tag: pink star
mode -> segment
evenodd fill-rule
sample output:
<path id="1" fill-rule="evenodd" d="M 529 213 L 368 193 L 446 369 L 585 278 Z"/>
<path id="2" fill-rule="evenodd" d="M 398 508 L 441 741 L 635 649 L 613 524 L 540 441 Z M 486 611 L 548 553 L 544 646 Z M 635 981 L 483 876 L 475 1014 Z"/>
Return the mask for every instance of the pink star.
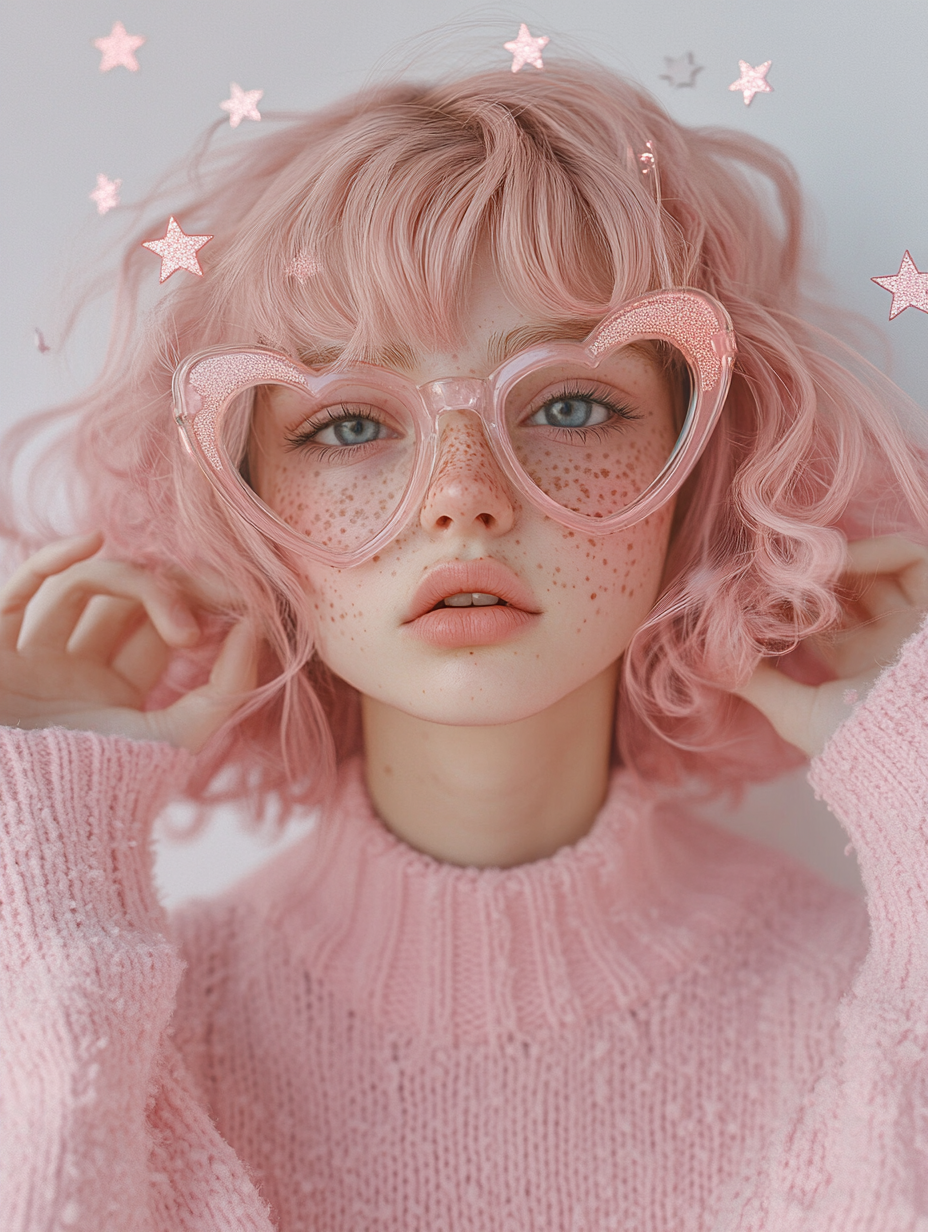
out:
<path id="1" fill-rule="evenodd" d="M 888 319 L 893 319 L 909 307 L 928 313 L 928 272 L 919 272 L 907 249 L 902 259 L 899 270 L 895 275 L 871 278 L 874 282 L 892 292 L 893 298 Z"/>
<path id="2" fill-rule="evenodd" d="M 121 22 L 115 22 L 109 35 L 93 40 L 93 45 L 102 53 L 100 71 L 105 72 L 121 65 L 134 72 L 140 68 L 134 53 L 146 40 L 144 36 L 129 35 Z"/>
<path id="3" fill-rule="evenodd" d="M 233 82 L 230 84 L 231 98 L 220 103 L 220 108 L 228 112 L 230 116 L 229 122 L 231 127 L 236 128 L 244 118 L 260 121 L 261 117 L 256 105 L 263 96 L 263 90 L 244 91 L 237 83 Z"/>
<path id="4" fill-rule="evenodd" d="M 740 78 L 729 86 L 729 91 L 741 91 L 746 105 L 750 104 L 755 94 L 761 92 L 772 92 L 772 88 L 765 79 L 773 61 L 768 61 L 761 65 L 753 67 L 748 62 L 739 59 Z"/>
<path id="5" fill-rule="evenodd" d="M 96 176 L 96 188 L 89 194 L 89 198 L 96 203 L 98 214 L 103 215 L 120 204 L 119 189 L 122 183 L 121 179 L 111 180 L 103 173 Z"/>
<path id="6" fill-rule="evenodd" d="M 302 249 L 284 268 L 285 276 L 295 278 L 301 285 L 318 273 L 321 267 L 314 257 Z"/>
<path id="7" fill-rule="evenodd" d="M 531 64 L 540 70 L 544 68 L 541 53 L 550 40 L 547 36 L 532 37 L 530 33 L 528 27 L 522 22 L 516 39 L 504 44 L 504 48 L 513 54 L 512 72 L 517 73 L 526 63 Z"/>
<path id="8" fill-rule="evenodd" d="M 203 272 L 199 264 L 196 254 L 204 245 L 212 239 L 213 235 L 187 235 L 182 230 L 172 215 L 169 220 L 165 236 L 158 240 L 143 242 L 142 246 L 154 252 L 161 257 L 162 262 L 159 282 L 164 283 L 176 270 L 185 269 L 198 276 L 202 276 Z"/>

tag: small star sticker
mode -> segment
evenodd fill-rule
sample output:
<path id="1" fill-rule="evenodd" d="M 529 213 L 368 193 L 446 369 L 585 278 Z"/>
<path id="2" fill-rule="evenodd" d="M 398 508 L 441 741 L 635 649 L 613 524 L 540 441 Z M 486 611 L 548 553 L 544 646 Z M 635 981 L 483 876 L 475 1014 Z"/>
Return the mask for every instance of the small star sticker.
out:
<path id="1" fill-rule="evenodd" d="M 284 276 L 296 279 L 301 285 L 318 273 L 321 267 L 314 257 L 303 249 L 284 266 Z"/>
<path id="2" fill-rule="evenodd" d="M 89 194 L 89 198 L 96 203 L 98 214 L 103 215 L 120 204 L 119 189 L 122 183 L 121 179 L 111 180 L 103 173 L 96 176 L 96 188 Z"/>
<path id="3" fill-rule="evenodd" d="M 692 52 L 688 53 L 676 58 L 664 56 L 666 71 L 660 75 L 661 79 L 668 81 L 673 88 L 695 87 L 695 77 L 704 67 L 696 64 Z"/>
<path id="4" fill-rule="evenodd" d="M 162 261 L 159 282 L 164 283 L 176 270 L 185 269 L 198 276 L 202 276 L 203 272 L 199 264 L 196 254 L 204 245 L 212 239 L 213 235 L 187 235 L 182 230 L 172 215 L 169 220 L 165 236 L 158 240 L 143 242 L 142 246 L 159 255 Z"/>
<path id="5" fill-rule="evenodd" d="M 909 253 L 905 251 L 899 270 L 895 275 L 871 278 L 871 280 L 890 291 L 893 297 L 888 320 L 893 319 L 909 307 L 913 307 L 920 311 L 928 313 L 928 272 L 919 272 Z"/>
<path id="6" fill-rule="evenodd" d="M 504 44 L 504 49 L 513 54 L 512 72 L 517 73 L 526 64 L 531 64 L 541 71 L 544 67 L 541 52 L 550 40 L 547 36 L 532 37 L 530 33 L 528 27 L 522 22 L 517 38 Z"/>
<path id="7" fill-rule="evenodd" d="M 122 22 L 115 22 L 109 35 L 93 40 L 93 45 L 102 53 L 100 71 L 105 72 L 122 65 L 132 72 L 138 71 L 139 65 L 134 53 L 146 41 L 146 37 L 128 34 Z"/>
<path id="8" fill-rule="evenodd" d="M 228 112 L 230 117 L 229 122 L 231 127 L 236 128 L 244 118 L 258 121 L 262 120 L 256 104 L 263 96 L 264 90 L 256 90 L 244 91 L 236 82 L 230 84 L 231 97 L 220 103 L 220 108 Z"/>
<path id="9" fill-rule="evenodd" d="M 772 88 L 765 79 L 773 61 L 768 61 L 761 65 L 753 67 L 747 62 L 739 59 L 740 78 L 729 86 L 729 91 L 742 91 L 745 105 L 749 105 L 756 93 L 765 92 L 772 92 Z"/>

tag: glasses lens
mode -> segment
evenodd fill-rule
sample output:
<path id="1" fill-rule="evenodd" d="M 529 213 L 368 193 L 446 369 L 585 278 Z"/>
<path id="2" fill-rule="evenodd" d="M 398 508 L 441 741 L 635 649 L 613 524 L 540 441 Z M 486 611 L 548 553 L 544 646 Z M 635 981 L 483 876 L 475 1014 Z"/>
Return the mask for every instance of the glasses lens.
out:
<path id="1" fill-rule="evenodd" d="M 287 386 L 266 384 L 247 390 L 225 413 L 221 430 L 222 446 L 257 499 L 276 517 L 320 548 L 337 553 L 352 552 L 367 544 L 384 528 L 399 506 L 412 476 L 415 457 L 415 425 L 410 413 L 397 398 L 355 381 L 332 384 L 313 394 Z"/>
<path id="2" fill-rule="evenodd" d="M 634 502 L 662 472 L 672 456 L 684 426 L 691 388 L 689 369 L 681 353 L 669 343 L 658 341 L 633 343 L 605 357 L 596 368 L 563 363 L 537 369 L 515 383 L 506 394 L 506 417 L 512 447 L 526 474 L 542 492 L 569 511 L 598 519 L 618 514 Z"/>

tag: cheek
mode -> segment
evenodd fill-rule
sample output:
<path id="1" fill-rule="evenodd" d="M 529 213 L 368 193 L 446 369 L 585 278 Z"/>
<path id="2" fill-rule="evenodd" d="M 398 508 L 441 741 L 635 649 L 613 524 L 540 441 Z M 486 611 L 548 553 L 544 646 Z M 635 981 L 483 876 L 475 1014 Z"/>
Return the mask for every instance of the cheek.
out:
<path id="1" fill-rule="evenodd" d="M 313 462 L 302 453 L 295 453 L 264 467 L 261 475 L 260 496 L 276 515 L 320 546 L 332 551 L 349 552 L 357 549 L 381 530 L 397 507 L 409 477 L 406 463 L 388 466 L 375 460 L 338 467 Z"/>
<path id="2" fill-rule="evenodd" d="M 566 530 L 562 531 L 550 565 L 545 569 L 536 563 L 535 574 L 537 591 L 545 606 L 563 622 L 570 623 L 574 632 L 589 635 L 594 629 L 620 645 L 615 654 L 621 653 L 630 636 L 645 617 L 656 599 L 664 566 L 673 509 L 662 509 L 643 522 L 615 534 L 596 538 Z"/>
<path id="3" fill-rule="evenodd" d="M 382 637 L 395 625 L 395 614 L 405 606 L 410 594 L 408 554 L 408 540 L 412 537 L 408 530 L 370 560 L 355 568 L 338 569 L 317 565 L 304 566 L 302 570 L 307 601 L 315 622 L 318 652 L 336 671 L 339 652 L 349 649 L 353 656 L 372 656 L 383 653 Z"/>

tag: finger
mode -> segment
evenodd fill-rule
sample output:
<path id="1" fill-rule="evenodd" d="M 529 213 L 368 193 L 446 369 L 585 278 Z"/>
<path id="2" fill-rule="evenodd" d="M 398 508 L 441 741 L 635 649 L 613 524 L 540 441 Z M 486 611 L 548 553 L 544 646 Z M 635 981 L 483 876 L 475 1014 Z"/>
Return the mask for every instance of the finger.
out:
<path id="1" fill-rule="evenodd" d="M 817 690 L 813 687 L 804 685 L 787 676 L 763 660 L 745 684 L 734 689 L 734 693 L 749 702 L 761 711 L 781 737 L 811 755 L 808 736 Z"/>
<path id="2" fill-rule="evenodd" d="M 110 667 L 144 696 L 148 694 L 164 673 L 172 652 L 150 621 L 146 619 L 125 641 L 111 661 Z"/>
<path id="3" fill-rule="evenodd" d="M 191 645 L 198 638 L 199 630 L 189 605 L 175 586 L 169 585 L 145 569 L 119 562 L 98 560 L 74 565 L 65 572 L 47 579 L 29 606 L 18 643 L 21 649 L 45 649 L 56 652 L 64 651 L 86 606 L 95 594 L 135 600 L 142 607 L 167 644 L 177 646 Z"/>
<path id="4" fill-rule="evenodd" d="M 0 647 L 11 650 L 16 648 L 28 604 L 48 578 L 92 555 L 102 546 L 103 538 L 99 531 L 50 543 L 33 555 L 15 571 L 0 591 Z"/>
<path id="5" fill-rule="evenodd" d="M 106 595 L 93 595 L 81 615 L 67 644 L 67 649 L 70 654 L 102 664 L 109 664 L 127 639 L 145 618 L 145 613 L 136 600 L 119 598 Z"/>
<path id="6" fill-rule="evenodd" d="M 896 573 L 928 560 L 926 549 L 901 536 L 891 535 L 856 541 L 848 544 L 846 572 L 850 574 L 869 574 Z"/>
<path id="7" fill-rule="evenodd" d="M 187 694 L 165 710 L 148 714 L 153 730 L 162 733 L 154 738 L 163 739 L 196 753 L 236 710 L 240 706 L 245 695 L 257 685 L 258 642 L 254 629 L 243 619 L 230 630 L 213 666 L 208 683 Z"/>

